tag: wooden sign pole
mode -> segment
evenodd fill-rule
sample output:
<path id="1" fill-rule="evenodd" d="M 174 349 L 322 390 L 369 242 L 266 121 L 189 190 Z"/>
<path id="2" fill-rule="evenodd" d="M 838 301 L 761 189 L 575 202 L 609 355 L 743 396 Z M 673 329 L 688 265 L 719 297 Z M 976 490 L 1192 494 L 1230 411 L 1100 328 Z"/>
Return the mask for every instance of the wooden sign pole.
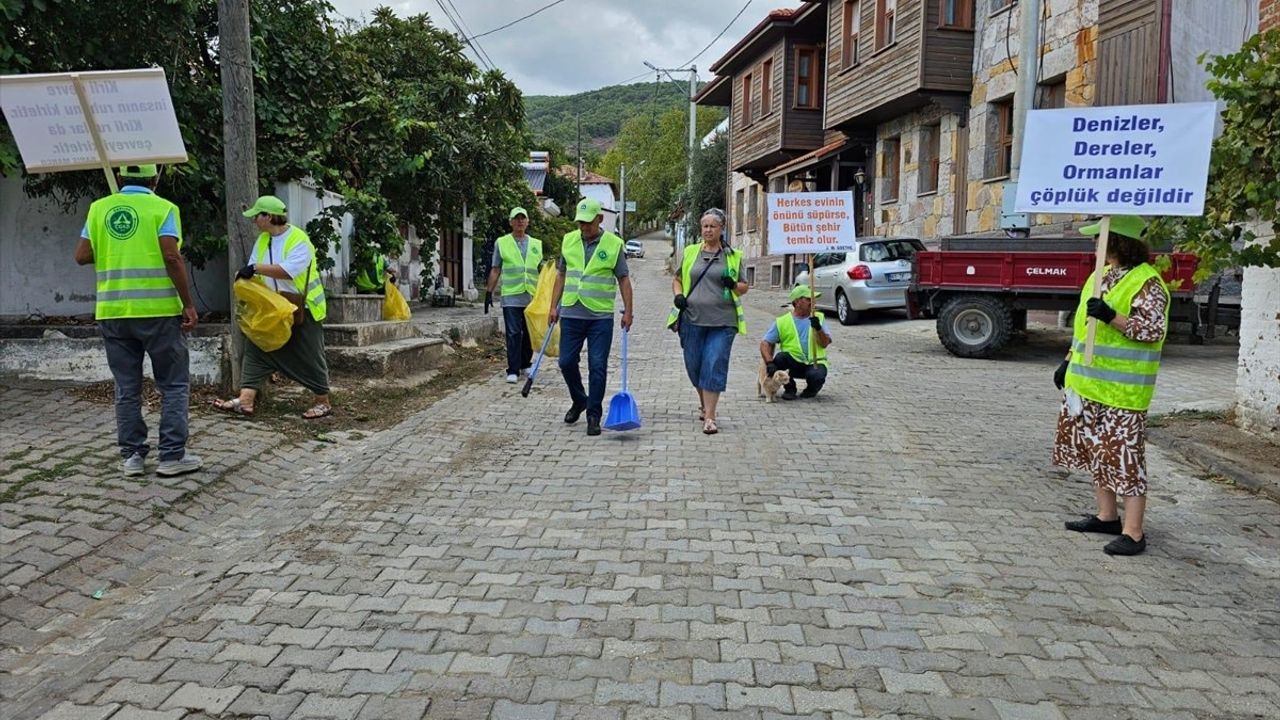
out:
<path id="1" fill-rule="evenodd" d="M 116 183 L 114 171 L 110 164 L 106 149 L 97 126 L 86 91 L 79 73 L 72 73 L 71 78 L 87 128 L 93 141 L 111 193 L 115 195 L 119 191 Z"/>
<path id="2" fill-rule="evenodd" d="M 1109 237 L 1110 216 L 1103 216 L 1100 222 L 1100 231 L 1098 235 L 1096 250 L 1095 269 L 1093 277 L 1092 298 L 1101 298 L 1101 288 L 1106 262 Z M 1089 366 L 1093 365 L 1095 339 L 1098 320 L 1089 316 L 1087 323 L 1087 334 L 1084 355 L 1084 365 Z"/>
<path id="3" fill-rule="evenodd" d="M 810 316 L 814 317 L 817 311 L 816 306 L 815 280 L 816 270 L 814 266 L 814 253 L 807 254 L 808 274 L 808 281 L 811 297 L 811 307 Z M 815 363 L 816 345 L 816 333 L 811 329 L 808 334 L 809 344 L 809 355 L 808 359 L 811 363 Z"/>

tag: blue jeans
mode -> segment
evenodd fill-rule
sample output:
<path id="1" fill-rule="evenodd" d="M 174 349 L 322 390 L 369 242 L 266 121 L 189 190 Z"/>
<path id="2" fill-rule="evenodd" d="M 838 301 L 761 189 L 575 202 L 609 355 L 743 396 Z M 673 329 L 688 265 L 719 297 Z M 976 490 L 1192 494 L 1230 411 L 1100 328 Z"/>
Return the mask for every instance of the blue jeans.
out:
<path id="1" fill-rule="evenodd" d="M 600 419 L 603 415 L 602 405 L 606 389 L 608 362 L 615 320 L 611 317 L 591 320 L 571 318 L 560 318 L 560 348 L 559 367 L 565 379 L 574 406 L 585 406 L 588 418 Z M 584 341 L 587 345 L 588 357 L 589 393 L 584 391 L 580 368 L 580 354 Z"/>
<path id="2" fill-rule="evenodd" d="M 686 322 L 680 322 L 680 336 L 686 372 L 690 381 L 696 389 L 709 392 L 722 393 L 726 389 L 732 343 L 736 334 L 736 327 L 705 327 Z"/>
<path id="3" fill-rule="evenodd" d="M 188 435 L 188 412 L 190 392 L 189 373 L 189 350 L 178 317 L 102 320 L 98 324 L 115 384 L 115 409 L 120 456 L 126 459 L 136 453 L 146 456 L 150 448 L 147 442 L 148 429 L 143 419 L 141 404 L 144 355 L 150 358 L 157 387 L 162 397 L 159 436 L 159 454 L 161 462 L 179 460 L 184 456 Z"/>
<path id="4" fill-rule="evenodd" d="M 532 350 L 524 316 L 525 307 L 502 307 L 505 338 L 507 365 L 506 370 L 507 374 L 516 374 L 520 371 L 531 367 Z"/>

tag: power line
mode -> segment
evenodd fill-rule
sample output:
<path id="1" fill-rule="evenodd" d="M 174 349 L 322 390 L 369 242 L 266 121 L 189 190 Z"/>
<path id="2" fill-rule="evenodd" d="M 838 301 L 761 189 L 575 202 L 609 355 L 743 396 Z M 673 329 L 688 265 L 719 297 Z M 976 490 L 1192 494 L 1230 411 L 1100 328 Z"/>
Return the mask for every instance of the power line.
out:
<path id="1" fill-rule="evenodd" d="M 452 0 L 446 0 L 458 20 L 462 31 L 469 35 L 471 30 L 461 12 Z M 475 41 L 474 46 L 477 51 L 482 54 L 489 65 L 496 68 L 496 64 L 476 39 L 473 36 L 468 42 Z"/>
<path id="2" fill-rule="evenodd" d="M 745 4 L 718 35 L 694 57 L 677 67 L 677 69 L 683 69 L 692 64 L 717 42 L 723 36 L 745 11 L 751 4 L 752 0 L 748 0 Z"/>
<path id="3" fill-rule="evenodd" d="M 554 0 L 554 1 L 524 16 L 503 25 L 471 37 L 472 40 L 492 34 L 512 26 L 522 21 L 532 17 L 564 1 L 565 0 Z"/>
<path id="4" fill-rule="evenodd" d="M 450 23 L 454 28 L 461 40 L 467 44 L 472 50 L 476 57 L 478 63 L 483 65 L 489 70 L 495 69 L 488 63 L 480 52 L 467 36 L 465 32 L 461 29 L 460 24 L 450 13 L 443 0 L 436 0 L 437 5 Z"/>

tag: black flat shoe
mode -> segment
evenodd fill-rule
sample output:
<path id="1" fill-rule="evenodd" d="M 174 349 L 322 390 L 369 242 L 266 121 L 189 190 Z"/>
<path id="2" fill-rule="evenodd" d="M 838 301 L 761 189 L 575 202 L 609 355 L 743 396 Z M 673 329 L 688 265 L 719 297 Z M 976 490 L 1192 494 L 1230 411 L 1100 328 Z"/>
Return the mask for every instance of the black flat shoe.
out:
<path id="1" fill-rule="evenodd" d="M 785 400 L 794 400 L 797 398 L 797 394 L 796 390 L 792 389 L 785 389 L 781 397 Z"/>
<path id="2" fill-rule="evenodd" d="M 1122 534 L 1103 547 L 1104 552 L 1110 555 L 1129 556 L 1137 555 L 1143 553 L 1146 548 L 1146 540 L 1145 536 L 1141 539 L 1136 541 L 1126 534 Z"/>
<path id="3" fill-rule="evenodd" d="M 1102 521 L 1095 515 L 1089 515 L 1080 520 L 1069 521 L 1064 524 L 1066 529 L 1079 532 L 1097 533 L 1119 535 L 1122 531 L 1122 520 Z"/>
<path id="4" fill-rule="evenodd" d="M 587 417 L 587 435 L 592 436 L 597 436 L 601 434 L 601 422 L 600 418 L 592 417 Z"/>
<path id="5" fill-rule="evenodd" d="M 564 422 L 567 424 L 571 424 L 576 423 L 587 406 L 583 405 L 573 404 L 564 417 Z"/>

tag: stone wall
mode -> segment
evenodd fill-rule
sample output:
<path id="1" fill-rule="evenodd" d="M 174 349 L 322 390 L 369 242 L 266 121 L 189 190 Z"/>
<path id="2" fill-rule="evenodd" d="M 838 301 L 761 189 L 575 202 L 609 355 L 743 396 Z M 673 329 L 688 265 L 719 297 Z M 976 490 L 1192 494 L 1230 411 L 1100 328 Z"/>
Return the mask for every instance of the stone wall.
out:
<path id="1" fill-rule="evenodd" d="M 1259 6 L 1260 24 L 1260 30 L 1265 31 L 1280 25 L 1280 0 L 1260 0 Z"/>
<path id="2" fill-rule="evenodd" d="M 936 106 L 930 106 L 923 110 L 896 118 L 877 127 L 877 146 L 881 161 L 875 194 L 877 205 L 872 211 L 877 235 L 931 238 L 952 233 L 954 185 L 953 165 L 956 154 L 955 140 L 959 117 Z M 922 150 L 924 128 L 937 124 L 940 132 L 939 174 L 937 190 L 922 191 L 921 181 L 926 168 Z M 896 201 L 879 201 L 887 196 L 889 183 L 883 172 L 886 141 L 897 138 L 900 144 L 898 196 Z"/>

